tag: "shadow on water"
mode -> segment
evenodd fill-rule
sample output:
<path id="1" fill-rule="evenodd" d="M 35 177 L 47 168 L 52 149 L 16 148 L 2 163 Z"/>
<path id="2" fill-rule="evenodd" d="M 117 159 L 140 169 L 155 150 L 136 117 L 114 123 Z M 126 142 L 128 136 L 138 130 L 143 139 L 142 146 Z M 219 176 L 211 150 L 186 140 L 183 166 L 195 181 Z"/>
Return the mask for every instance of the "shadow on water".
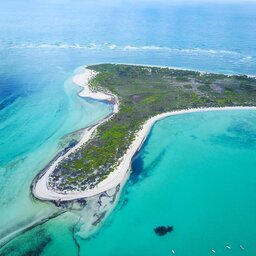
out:
<path id="1" fill-rule="evenodd" d="M 162 149 L 158 155 L 146 166 L 145 165 L 145 158 L 149 153 L 147 150 L 147 146 L 149 142 L 150 144 L 151 132 L 145 141 L 142 147 L 135 155 L 132 160 L 131 165 L 131 171 L 128 182 L 127 182 L 120 198 L 120 200 L 117 209 L 119 211 L 121 210 L 128 204 L 129 200 L 129 194 L 132 189 L 133 186 L 138 184 L 153 175 L 156 165 L 157 167 L 165 155 L 167 150 L 168 146 Z"/>
<path id="2" fill-rule="evenodd" d="M 143 158 L 144 158 L 143 154 L 139 153 L 134 157 L 134 158 L 131 165 L 131 172 L 129 180 L 129 183 L 134 184 L 138 183 L 141 180 L 146 177 L 146 173 L 142 170 L 144 170 L 144 163 Z"/>
<path id="3" fill-rule="evenodd" d="M 129 179 L 128 184 L 133 185 L 139 182 L 145 178 L 149 176 L 148 175 L 146 172 L 144 164 L 144 159 L 148 153 L 146 149 L 147 146 L 151 137 L 151 133 L 150 133 L 144 142 L 141 148 L 137 151 L 132 160 L 131 165 L 131 171 Z"/>
<path id="4" fill-rule="evenodd" d="M 142 181 L 146 178 L 150 177 L 152 175 L 155 168 L 155 167 L 159 165 L 166 153 L 168 147 L 162 149 L 160 153 L 146 166 L 145 165 L 144 160 L 146 156 L 147 153 L 144 149 L 143 152 L 137 154 L 134 158 L 131 165 L 131 172 L 128 184 L 133 185 L 138 183 Z"/>

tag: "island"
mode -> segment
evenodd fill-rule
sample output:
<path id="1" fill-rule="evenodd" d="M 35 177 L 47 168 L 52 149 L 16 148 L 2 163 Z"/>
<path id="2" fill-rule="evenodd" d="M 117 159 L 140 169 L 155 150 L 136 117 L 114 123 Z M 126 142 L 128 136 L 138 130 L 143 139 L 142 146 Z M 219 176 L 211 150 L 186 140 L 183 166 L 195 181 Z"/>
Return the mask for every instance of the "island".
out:
<path id="1" fill-rule="evenodd" d="M 207 111 L 241 109 L 256 109 L 256 79 L 245 75 L 226 75 L 162 67 L 145 66 L 121 64 L 100 64 L 88 66 L 72 80 L 83 88 L 79 96 L 103 101 L 113 105 L 113 112 L 103 120 L 93 126 L 86 128 L 80 142 L 55 160 L 37 176 L 33 183 L 32 190 L 34 195 L 41 200 L 66 201 L 98 195 L 123 184 L 129 175 L 130 165 L 133 157 L 140 148 L 148 134 L 153 124 L 159 120 L 168 116 L 199 111 Z"/>

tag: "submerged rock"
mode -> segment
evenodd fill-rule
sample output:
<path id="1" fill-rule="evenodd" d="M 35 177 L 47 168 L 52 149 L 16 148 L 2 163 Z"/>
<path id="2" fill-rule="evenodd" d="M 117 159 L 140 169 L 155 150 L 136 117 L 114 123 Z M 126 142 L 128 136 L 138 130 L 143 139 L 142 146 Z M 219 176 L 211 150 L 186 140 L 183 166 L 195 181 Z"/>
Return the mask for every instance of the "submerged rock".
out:
<path id="1" fill-rule="evenodd" d="M 162 236 L 166 235 L 168 232 L 172 232 L 173 230 L 173 226 L 165 226 L 167 227 L 163 226 L 159 226 L 155 228 L 154 231 L 157 235 Z"/>

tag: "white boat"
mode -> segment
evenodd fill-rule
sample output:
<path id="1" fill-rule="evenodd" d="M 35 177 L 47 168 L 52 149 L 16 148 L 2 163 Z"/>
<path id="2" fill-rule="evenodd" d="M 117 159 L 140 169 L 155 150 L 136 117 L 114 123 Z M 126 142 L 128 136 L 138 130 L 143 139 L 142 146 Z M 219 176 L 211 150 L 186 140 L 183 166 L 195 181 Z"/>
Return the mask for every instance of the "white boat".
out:
<path id="1" fill-rule="evenodd" d="M 240 244 L 240 249 L 242 250 L 246 249 L 241 245 Z"/>
<path id="2" fill-rule="evenodd" d="M 174 254 L 175 254 L 175 252 L 172 248 L 171 253 Z"/>
<path id="3" fill-rule="evenodd" d="M 214 253 L 215 253 L 217 252 L 213 249 L 210 250 Z"/>
<path id="4" fill-rule="evenodd" d="M 227 249 L 231 249 L 231 247 L 227 245 L 226 247 Z"/>

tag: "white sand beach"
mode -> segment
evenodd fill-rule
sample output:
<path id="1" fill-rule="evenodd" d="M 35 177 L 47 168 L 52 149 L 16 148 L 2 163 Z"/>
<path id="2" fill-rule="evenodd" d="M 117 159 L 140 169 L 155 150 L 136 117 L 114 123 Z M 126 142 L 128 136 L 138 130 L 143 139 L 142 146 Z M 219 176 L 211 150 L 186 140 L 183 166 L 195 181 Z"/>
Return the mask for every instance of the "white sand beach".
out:
<path id="1" fill-rule="evenodd" d="M 82 87 L 83 89 L 79 94 L 79 96 L 84 97 L 91 98 L 96 100 L 109 101 L 111 102 L 115 96 L 113 95 L 101 92 L 94 92 L 89 88 L 88 84 L 89 80 L 96 76 L 97 73 L 93 71 L 85 68 L 83 72 L 79 73 L 73 77 L 73 83 L 74 83 Z M 116 109 L 115 109 L 114 112 L 118 110 Z M 114 105 L 117 106 L 117 104 Z"/>
<path id="2" fill-rule="evenodd" d="M 244 107 L 240 106 L 232 107 L 222 107 L 187 109 L 163 113 L 153 117 L 146 121 L 141 130 L 137 134 L 135 139 L 121 160 L 119 165 L 108 177 L 93 188 L 80 192 L 71 192 L 64 194 L 57 193 L 57 191 L 49 190 L 47 186 L 47 181 L 49 176 L 59 162 L 77 149 L 89 139 L 100 124 L 106 121 L 118 112 L 118 102 L 117 97 L 112 95 L 101 92 L 92 92 L 88 85 L 89 81 L 96 73 L 86 68 L 83 73 L 76 75 L 73 80 L 77 84 L 84 88 L 79 96 L 88 97 L 99 100 L 106 100 L 111 101 L 115 97 L 115 104 L 113 114 L 86 131 L 83 136 L 80 142 L 63 156 L 57 159 L 50 167 L 43 176 L 39 178 L 33 188 L 33 192 L 36 197 L 42 200 L 58 200 L 65 201 L 83 198 L 92 197 L 115 187 L 119 184 L 124 184 L 129 174 L 130 167 L 132 158 L 140 148 L 152 127 L 156 122 L 164 118 L 171 116 L 197 112 L 214 111 L 237 110 L 256 110 L 256 107 Z"/>
<path id="3" fill-rule="evenodd" d="M 33 194 L 38 198 L 42 200 L 57 200 L 61 199 L 62 201 L 76 199 L 68 197 L 64 199 L 63 198 L 65 195 L 57 193 L 48 189 L 47 184 L 48 178 L 57 165 L 61 161 L 79 148 L 83 144 L 90 139 L 97 127 L 111 118 L 114 114 L 118 112 L 118 107 L 119 105 L 117 97 L 115 95 L 107 94 L 100 92 L 92 92 L 89 87 L 89 80 L 93 78 L 97 73 L 85 68 L 83 72 L 76 74 L 73 78 L 73 82 L 78 85 L 84 89 L 78 95 L 82 97 L 86 97 L 94 99 L 99 100 L 109 101 L 114 103 L 113 108 L 113 112 L 111 115 L 89 128 L 85 129 L 84 133 L 79 143 L 72 148 L 62 156 L 59 157 L 47 170 L 42 176 L 38 179 L 33 187 Z M 75 197 L 78 198 L 83 198 L 81 197 Z"/>

